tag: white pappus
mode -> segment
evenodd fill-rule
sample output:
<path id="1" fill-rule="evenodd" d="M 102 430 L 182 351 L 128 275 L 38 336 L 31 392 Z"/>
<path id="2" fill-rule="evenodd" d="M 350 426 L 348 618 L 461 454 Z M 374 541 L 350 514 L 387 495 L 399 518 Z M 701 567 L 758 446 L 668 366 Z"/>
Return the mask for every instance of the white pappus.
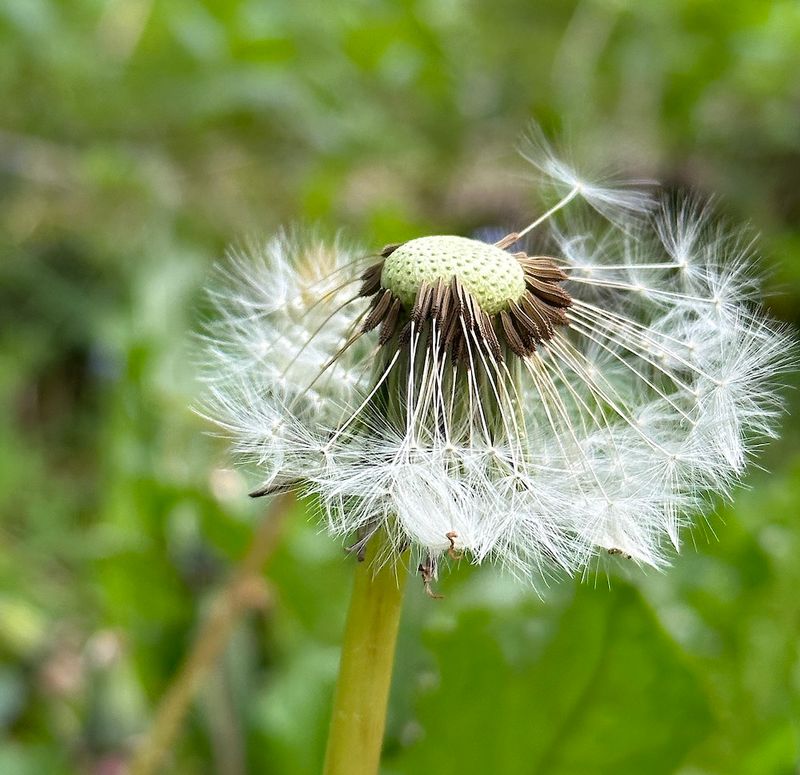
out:
<path id="1" fill-rule="evenodd" d="M 233 439 L 235 451 L 256 464 L 263 482 L 254 495 L 289 489 L 318 497 L 329 530 L 362 546 L 378 528 L 389 532 L 391 550 L 415 549 L 427 586 L 441 554 L 496 560 L 521 576 L 540 577 L 557 569 L 579 574 L 601 553 L 620 554 L 656 568 L 666 562 L 666 547 L 679 545 L 680 531 L 702 507 L 706 493 L 729 495 L 756 445 L 773 434 L 780 413 L 779 376 L 793 365 L 793 346 L 787 331 L 762 315 L 751 243 L 717 223 L 711 208 L 692 201 L 658 200 L 626 184 L 586 182 L 535 135 L 522 153 L 559 193 L 560 199 L 533 223 L 493 244 L 451 235 L 426 236 L 373 253 L 297 231 L 231 253 L 209 290 L 218 315 L 206 326 L 204 362 L 209 398 L 202 411 Z M 534 254 L 526 246 L 530 234 L 541 248 Z"/>

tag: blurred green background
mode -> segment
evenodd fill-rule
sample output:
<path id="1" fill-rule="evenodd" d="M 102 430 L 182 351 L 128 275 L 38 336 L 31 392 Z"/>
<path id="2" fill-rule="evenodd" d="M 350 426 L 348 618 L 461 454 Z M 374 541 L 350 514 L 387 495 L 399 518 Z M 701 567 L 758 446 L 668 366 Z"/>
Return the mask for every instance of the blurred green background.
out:
<path id="1" fill-rule="evenodd" d="M 218 588 L 244 550 L 264 506 L 246 499 L 248 481 L 231 470 L 224 446 L 188 408 L 197 394 L 189 352 L 204 276 L 230 240 L 299 219 L 346 230 L 374 247 L 413 236 L 519 224 L 535 205 L 513 143 L 532 116 L 585 153 L 675 185 L 721 195 L 721 210 L 761 231 L 773 314 L 797 325 L 800 314 L 800 3 L 762 0 L 549 1 L 353 0 L 325 5 L 307 0 L 1 0 L 0 16 L 0 774 L 122 773 Z M 794 413 L 735 499 L 702 520 L 667 574 L 644 572 L 613 562 L 583 583 L 554 583 L 539 596 L 490 569 L 459 568 L 441 581 L 444 601 L 431 602 L 412 579 L 402 625 L 383 764 L 388 775 L 415 773 L 797 773 L 800 672 L 800 400 L 787 390 Z M 340 548 L 299 510 L 288 523 L 267 569 L 271 603 L 244 618 L 219 666 L 202 687 L 165 769 L 175 773 L 313 773 L 319 771 L 352 567 Z"/>

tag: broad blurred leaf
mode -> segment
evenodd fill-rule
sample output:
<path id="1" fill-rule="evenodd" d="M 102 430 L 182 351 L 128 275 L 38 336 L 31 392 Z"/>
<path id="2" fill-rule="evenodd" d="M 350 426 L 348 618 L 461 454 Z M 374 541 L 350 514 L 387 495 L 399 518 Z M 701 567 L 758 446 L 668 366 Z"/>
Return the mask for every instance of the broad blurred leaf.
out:
<path id="1" fill-rule="evenodd" d="M 444 773 L 465 771 L 553 775 L 671 773 L 693 745 L 708 731 L 710 719 L 706 698 L 696 676 L 634 589 L 624 585 L 611 591 L 580 588 L 560 620 L 553 638 L 540 656 L 509 663 L 489 613 L 481 611 L 460 618 L 454 630 L 431 634 L 429 644 L 436 654 L 440 674 L 438 690 L 419 700 L 419 718 L 425 737 L 390 763 L 392 771 L 408 773 L 426 770 Z"/>

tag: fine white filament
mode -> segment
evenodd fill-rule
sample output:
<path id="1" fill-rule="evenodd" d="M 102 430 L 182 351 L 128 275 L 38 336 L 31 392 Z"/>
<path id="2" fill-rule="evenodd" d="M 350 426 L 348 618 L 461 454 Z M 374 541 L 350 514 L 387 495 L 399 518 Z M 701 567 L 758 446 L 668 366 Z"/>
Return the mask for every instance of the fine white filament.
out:
<path id="1" fill-rule="evenodd" d="M 210 398 L 203 411 L 234 439 L 235 450 L 257 465 L 264 489 L 293 486 L 318 497 L 329 531 L 340 536 L 368 536 L 377 526 L 386 526 L 397 549 L 410 545 L 422 556 L 434 558 L 454 548 L 476 562 L 493 558 L 520 575 L 541 577 L 559 568 L 571 574 L 583 572 L 601 553 L 612 552 L 658 568 L 708 493 L 728 496 L 757 445 L 773 434 L 782 407 L 775 389 L 793 360 L 788 333 L 762 315 L 751 244 L 740 233 L 719 225 L 710 209 L 691 201 L 658 201 L 629 186 L 585 182 L 535 135 L 523 154 L 555 187 L 558 203 L 518 233 L 510 250 L 520 250 L 529 231 L 569 278 L 563 285 L 572 298 L 567 324 L 525 357 L 498 358 L 474 331 L 463 328 L 464 350 L 458 364 L 437 344 L 443 335 L 434 320 L 425 331 L 411 321 L 405 344 L 379 344 L 377 332 L 359 333 L 369 302 L 358 293 L 361 275 L 376 259 L 339 241 L 328 245 L 314 235 L 282 234 L 265 243 L 231 253 L 211 292 L 218 315 L 207 327 L 205 361 Z"/>

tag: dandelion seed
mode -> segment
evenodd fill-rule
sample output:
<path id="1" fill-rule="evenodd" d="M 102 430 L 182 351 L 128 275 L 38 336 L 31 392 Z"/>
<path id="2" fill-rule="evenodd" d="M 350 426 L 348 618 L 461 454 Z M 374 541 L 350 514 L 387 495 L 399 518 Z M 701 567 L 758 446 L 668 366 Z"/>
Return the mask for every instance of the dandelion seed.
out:
<path id="1" fill-rule="evenodd" d="M 549 184 L 564 197 L 543 216 L 549 217 L 553 212 L 563 208 L 575 198 L 581 198 L 600 214 L 621 226 L 626 226 L 631 218 L 635 219 L 651 210 L 655 203 L 647 188 L 655 183 L 648 179 L 632 180 L 617 179 L 608 172 L 589 178 L 581 174 L 571 165 L 555 154 L 539 125 L 532 125 L 524 137 L 519 148 L 520 153 L 539 173 L 543 182 Z M 539 225 L 541 218 L 534 223 Z"/>
<path id="2" fill-rule="evenodd" d="M 370 254 L 337 242 L 329 246 L 313 235 L 283 234 L 263 245 L 233 252 L 212 293 L 220 317 L 205 332 L 210 400 L 205 413 L 234 438 L 235 450 L 255 463 L 264 479 L 254 496 L 295 488 L 318 497 L 330 533 L 355 539 L 351 549 L 362 556 L 366 541 L 381 527 L 389 534 L 389 552 L 413 546 L 429 594 L 441 559 L 495 560 L 523 577 L 582 572 L 602 553 L 660 567 L 708 492 L 729 495 L 759 440 L 772 435 L 782 406 L 776 392 L 781 374 L 794 364 L 789 334 L 761 314 L 748 241 L 715 225 L 708 207 L 670 202 L 659 205 L 638 190 L 588 183 L 559 161 L 537 136 L 526 148 L 526 158 L 563 188 L 561 199 L 542 216 L 495 244 L 453 235 L 423 236 Z M 546 255 L 527 253 L 523 238 L 532 232 L 551 245 Z"/>

